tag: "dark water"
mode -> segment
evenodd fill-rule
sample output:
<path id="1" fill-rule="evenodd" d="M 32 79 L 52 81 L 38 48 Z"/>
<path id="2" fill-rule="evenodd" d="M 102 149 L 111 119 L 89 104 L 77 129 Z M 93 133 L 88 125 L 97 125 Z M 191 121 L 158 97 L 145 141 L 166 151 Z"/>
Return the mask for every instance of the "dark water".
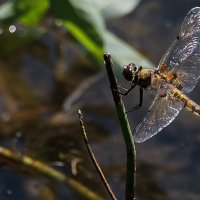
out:
<path id="1" fill-rule="evenodd" d="M 0 129 L 1 145 L 31 156 L 45 162 L 81 182 L 103 196 L 108 199 L 106 193 L 90 160 L 81 137 L 79 124 L 76 111 L 81 108 L 85 117 L 86 129 L 95 154 L 100 163 L 111 186 L 119 199 L 124 199 L 124 189 L 126 173 L 126 157 L 124 144 L 112 100 L 107 77 L 103 72 L 99 74 L 94 62 L 85 55 L 79 45 L 69 37 L 66 38 L 65 31 L 50 29 L 43 37 L 7 54 L 1 56 L 0 63 Z M 187 199 L 194 200 L 199 199 L 200 193 L 200 172 L 199 168 L 200 160 L 199 155 L 200 151 L 199 144 L 200 138 L 199 129 L 199 118 L 184 110 L 174 122 L 159 134 L 147 142 L 136 145 L 137 153 L 137 198 L 143 200 Z M 200 5 L 199 1 L 180 0 L 176 1 L 146 1 L 141 2 L 134 12 L 120 19 L 109 21 L 107 28 L 138 49 L 156 65 L 164 52 L 176 36 L 185 15 L 192 7 Z M 3 165 L 0 168 L 1 179 L 0 184 L 0 200 L 45 199 L 84 199 L 71 189 L 60 183 L 44 180 L 43 178 L 22 172 L 14 167 Z M 132 129 L 141 121 L 152 100 L 146 93 L 142 109 L 129 114 Z M 128 109 L 138 102 L 138 91 L 134 91 L 125 101 Z M 194 90 L 189 96 L 197 102 L 200 102 L 199 90 L 200 84 Z M 71 170 L 74 162 L 76 163 L 75 172 Z"/>

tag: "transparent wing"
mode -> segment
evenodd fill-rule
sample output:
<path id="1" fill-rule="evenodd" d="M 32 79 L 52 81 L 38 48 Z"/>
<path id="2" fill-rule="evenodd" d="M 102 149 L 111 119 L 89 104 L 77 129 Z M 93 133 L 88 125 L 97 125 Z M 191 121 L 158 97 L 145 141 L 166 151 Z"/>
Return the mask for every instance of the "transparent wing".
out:
<path id="1" fill-rule="evenodd" d="M 160 97 L 158 94 L 155 99 L 144 119 L 136 128 L 134 138 L 135 142 L 136 142 L 140 143 L 145 141 L 150 138 L 156 134 L 173 121 L 175 118 L 179 113 L 183 107 L 183 102 L 182 102 L 178 100 L 169 100 L 165 97 Z"/>
<path id="2" fill-rule="evenodd" d="M 177 74 L 179 79 L 182 81 L 183 91 L 185 92 L 189 92 L 194 89 L 197 82 L 200 77 L 200 7 L 196 7 L 189 11 L 189 12 L 185 18 L 178 37 L 177 38 L 163 56 L 160 62 L 158 67 L 161 72 L 167 71 L 171 71 Z"/>

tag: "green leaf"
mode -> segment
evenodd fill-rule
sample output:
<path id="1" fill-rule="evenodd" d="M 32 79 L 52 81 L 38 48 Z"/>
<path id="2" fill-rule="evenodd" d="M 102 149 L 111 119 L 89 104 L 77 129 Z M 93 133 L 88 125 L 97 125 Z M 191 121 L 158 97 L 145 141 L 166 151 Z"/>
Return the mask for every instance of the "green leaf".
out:
<path id="1" fill-rule="evenodd" d="M 29 26 L 33 26 L 37 25 L 40 20 L 47 10 L 49 6 L 49 0 L 36 0 L 32 1 L 26 0 L 11 0 L 6 2 L 0 6 L 0 24 L 8 26 L 9 25 L 12 23 L 18 22 L 25 25 Z"/>
<path id="2" fill-rule="evenodd" d="M 99 9 L 96 3 L 96 1 L 92 0 L 51 0 L 51 9 L 57 18 L 60 19 L 69 32 L 91 53 L 99 60 L 102 60 L 103 48 L 103 35 L 105 30 L 104 27 L 104 22 Z"/>
<path id="3" fill-rule="evenodd" d="M 36 0 L 32 1 L 26 0 L 18 0 L 15 5 L 16 13 L 18 13 L 19 19 L 18 17 L 18 22 L 24 24 L 24 25 L 33 26 L 37 25 L 37 24 L 41 19 L 43 15 L 44 15 L 47 10 L 49 6 L 49 1 L 47 0 Z"/>
<path id="4" fill-rule="evenodd" d="M 142 54 L 132 47 L 131 47 L 126 43 L 120 39 L 116 36 L 109 32 L 108 31 L 105 35 L 106 47 L 106 51 L 110 52 L 114 61 L 121 66 L 131 63 L 134 63 L 140 66 L 153 67 L 155 66 L 145 57 Z"/>
<path id="5" fill-rule="evenodd" d="M 92 41 L 85 32 L 84 30 L 80 29 L 80 27 L 79 27 L 75 24 L 69 21 L 65 21 L 64 24 L 64 25 L 71 33 L 77 40 L 79 40 L 80 43 L 84 46 L 99 60 L 101 60 L 102 59 L 103 49 L 102 47 L 96 44 L 95 43 L 93 40 Z"/>
<path id="6" fill-rule="evenodd" d="M 104 18 L 107 19 L 121 17 L 129 13 L 135 9 L 136 7 L 140 2 L 140 0 L 106 0 L 96 0 L 98 4 Z"/>

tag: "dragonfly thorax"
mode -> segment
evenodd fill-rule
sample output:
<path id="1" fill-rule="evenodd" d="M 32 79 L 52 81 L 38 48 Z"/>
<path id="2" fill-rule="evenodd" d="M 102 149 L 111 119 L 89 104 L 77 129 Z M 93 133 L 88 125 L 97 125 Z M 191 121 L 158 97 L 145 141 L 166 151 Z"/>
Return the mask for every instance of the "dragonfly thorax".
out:
<path id="1" fill-rule="evenodd" d="M 122 73 L 124 77 L 127 81 L 131 81 L 136 84 L 143 88 L 147 88 L 151 83 L 151 81 L 153 70 L 151 69 L 144 68 L 140 66 L 141 67 L 137 67 L 135 64 L 131 63 L 132 64 L 125 65 L 123 68 L 123 69 Z"/>

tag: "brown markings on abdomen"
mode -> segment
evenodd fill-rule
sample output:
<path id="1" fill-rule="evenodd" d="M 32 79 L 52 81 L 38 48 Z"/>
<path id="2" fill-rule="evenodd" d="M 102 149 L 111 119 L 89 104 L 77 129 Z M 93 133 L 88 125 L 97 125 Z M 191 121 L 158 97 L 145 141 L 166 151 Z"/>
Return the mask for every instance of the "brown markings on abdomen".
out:
<path id="1" fill-rule="evenodd" d="M 172 95 L 176 98 L 180 100 L 184 103 L 184 107 L 189 111 L 193 113 L 198 116 L 200 116 L 200 106 L 193 101 L 183 93 L 183 92 L 176 88 L 172 89 Z"/>
<path id="2" fill-rule="evenodd" d="M 193 101 L 192 100 L 188 100 L 190 101 L 187 101 L 187 103 L 186 107 L 188 110 L 196 115 L 200 116 L 200 106 Z"/>

